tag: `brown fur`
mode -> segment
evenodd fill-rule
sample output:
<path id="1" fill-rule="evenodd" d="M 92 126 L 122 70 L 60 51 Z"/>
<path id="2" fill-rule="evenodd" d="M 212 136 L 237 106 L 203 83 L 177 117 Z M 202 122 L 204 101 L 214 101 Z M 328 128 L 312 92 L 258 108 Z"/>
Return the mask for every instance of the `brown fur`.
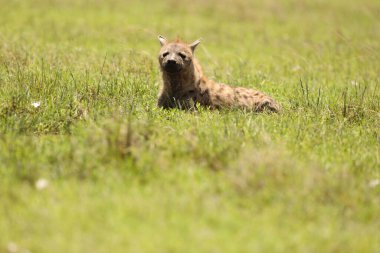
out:
<path id="1" fill-rule="evenodd" d="M 184 109 L 194 108 L 197 103 L 203 106 L 217 109 L 225 107 L 230 108 L 242 108 L 258 112 L 267 111 L 274 112 L 278 112 L 280 108 L 279 104 L 270 97 L 259 91 L 241 87 L 232 87 L 226 84 L 218 83 L 208 79 L 203 73 L 198 61 L 194 57 L 194 50 L 200 42 L 199 40 L 189 45 L 177 39 L 175 42 L 168 42 L 163 36 L 158 36 L 162 47 L 158 56 L 163 80 L 163 84 L 159 92 L 158 103 L 158 107 L 169 108 L 177 107 Z"/>

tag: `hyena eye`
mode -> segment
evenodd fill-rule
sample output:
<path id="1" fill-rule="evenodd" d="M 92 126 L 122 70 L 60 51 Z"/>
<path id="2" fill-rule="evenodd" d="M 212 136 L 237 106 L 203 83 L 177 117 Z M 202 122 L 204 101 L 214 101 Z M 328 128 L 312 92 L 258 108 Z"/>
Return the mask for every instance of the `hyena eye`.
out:
<path id="1" fill-rule="evenodd" d="M 179 53 L 179 55 L 182 59 L 186 59 L 186 55 L 182 53 Z"/>
<path id="2" fill-rule="evenodd" d="M 170 53 L 166 52 L 165 53 L 164 52 L 162 56 L 165 57 Z"/>

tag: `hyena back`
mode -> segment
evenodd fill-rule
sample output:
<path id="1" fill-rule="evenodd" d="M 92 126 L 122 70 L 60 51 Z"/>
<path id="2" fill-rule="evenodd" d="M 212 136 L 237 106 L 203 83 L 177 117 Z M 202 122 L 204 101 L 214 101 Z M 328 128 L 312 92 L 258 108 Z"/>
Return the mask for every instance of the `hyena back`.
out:
<path id="1" fill-rule="evenodd" d="M 279 104 L 270 97 L 259 91 L 241 87 L 234 87 L 224 84 L 215 82 L 204 76 L 201 68 L 198 62 L 194 57 L 194 51 L 201 41 L 197 40 L 189 45 L 181 41 L 168 42 L 164 37 L 159 36 L 159 40 L 161 45 L 161 49 L 158 57 L 163 80 L 163 84 L 160 89 L 158 101 L 158 107 L 169 108 L 177 107 L 183 109 L 187 109 L 194 108 L 196 104 L 207 107 L 217 109 L 226 107 L 229 108 L 242 108 L 258 112 L 266 111 L 273 112 L 278 112 L 280 108 Z"/>

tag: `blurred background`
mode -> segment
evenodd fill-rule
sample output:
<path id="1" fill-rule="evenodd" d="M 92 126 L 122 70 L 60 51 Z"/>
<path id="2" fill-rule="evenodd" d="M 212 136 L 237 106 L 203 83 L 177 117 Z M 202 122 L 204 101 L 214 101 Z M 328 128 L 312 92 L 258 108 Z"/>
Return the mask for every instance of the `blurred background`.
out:
<path id="1" fill-rule="evenodd" d="M 0 0 L 0 252 L 238 252 L 379 252 L 380 202 L 380 85 L 380 2 L 376 0 L 272 0 L 193 0 L 189 1 L 65 0 Z M 179 37 L 188 42 L 202 38 L 196 54 L 207 76 L 220 82 L 262 90 L 278 100 L 284 109 L 281 114 L 271 115 L 229 110 L 215 111 L 203 110 L 193 113 L 176 110 L 159 110 L 156 105 L 157 94 L 161 79 L 158 66 L 159 34 L 171 39 Z"/>

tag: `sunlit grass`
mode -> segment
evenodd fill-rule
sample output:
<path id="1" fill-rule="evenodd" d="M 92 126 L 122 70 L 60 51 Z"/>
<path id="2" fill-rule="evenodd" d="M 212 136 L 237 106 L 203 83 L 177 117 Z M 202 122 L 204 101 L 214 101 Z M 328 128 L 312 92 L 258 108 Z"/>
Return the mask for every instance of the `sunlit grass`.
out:
<path id="1" fill-rule="evenodd" d="M 281 252 L 379 252 L 380 202 L 380 81 L 380 5 L 375 1 L 257 1 L 117 1 L 0 1 L 0 190 L 0 252 Z M 160 77 L 156 58 L 159 48 L 158 33 L 174 39 L 177 35 L 190 42 L 201 37 L 202 42 L 196 53 L 207 75 L 215 80 L 241 86 L 257 88 L 273 96 L 283 107 L 281 114 L 256 114 L 235 110 L 212 111 L 204 109 L 194 112 L 157 109 L 156 100 Z"/>

